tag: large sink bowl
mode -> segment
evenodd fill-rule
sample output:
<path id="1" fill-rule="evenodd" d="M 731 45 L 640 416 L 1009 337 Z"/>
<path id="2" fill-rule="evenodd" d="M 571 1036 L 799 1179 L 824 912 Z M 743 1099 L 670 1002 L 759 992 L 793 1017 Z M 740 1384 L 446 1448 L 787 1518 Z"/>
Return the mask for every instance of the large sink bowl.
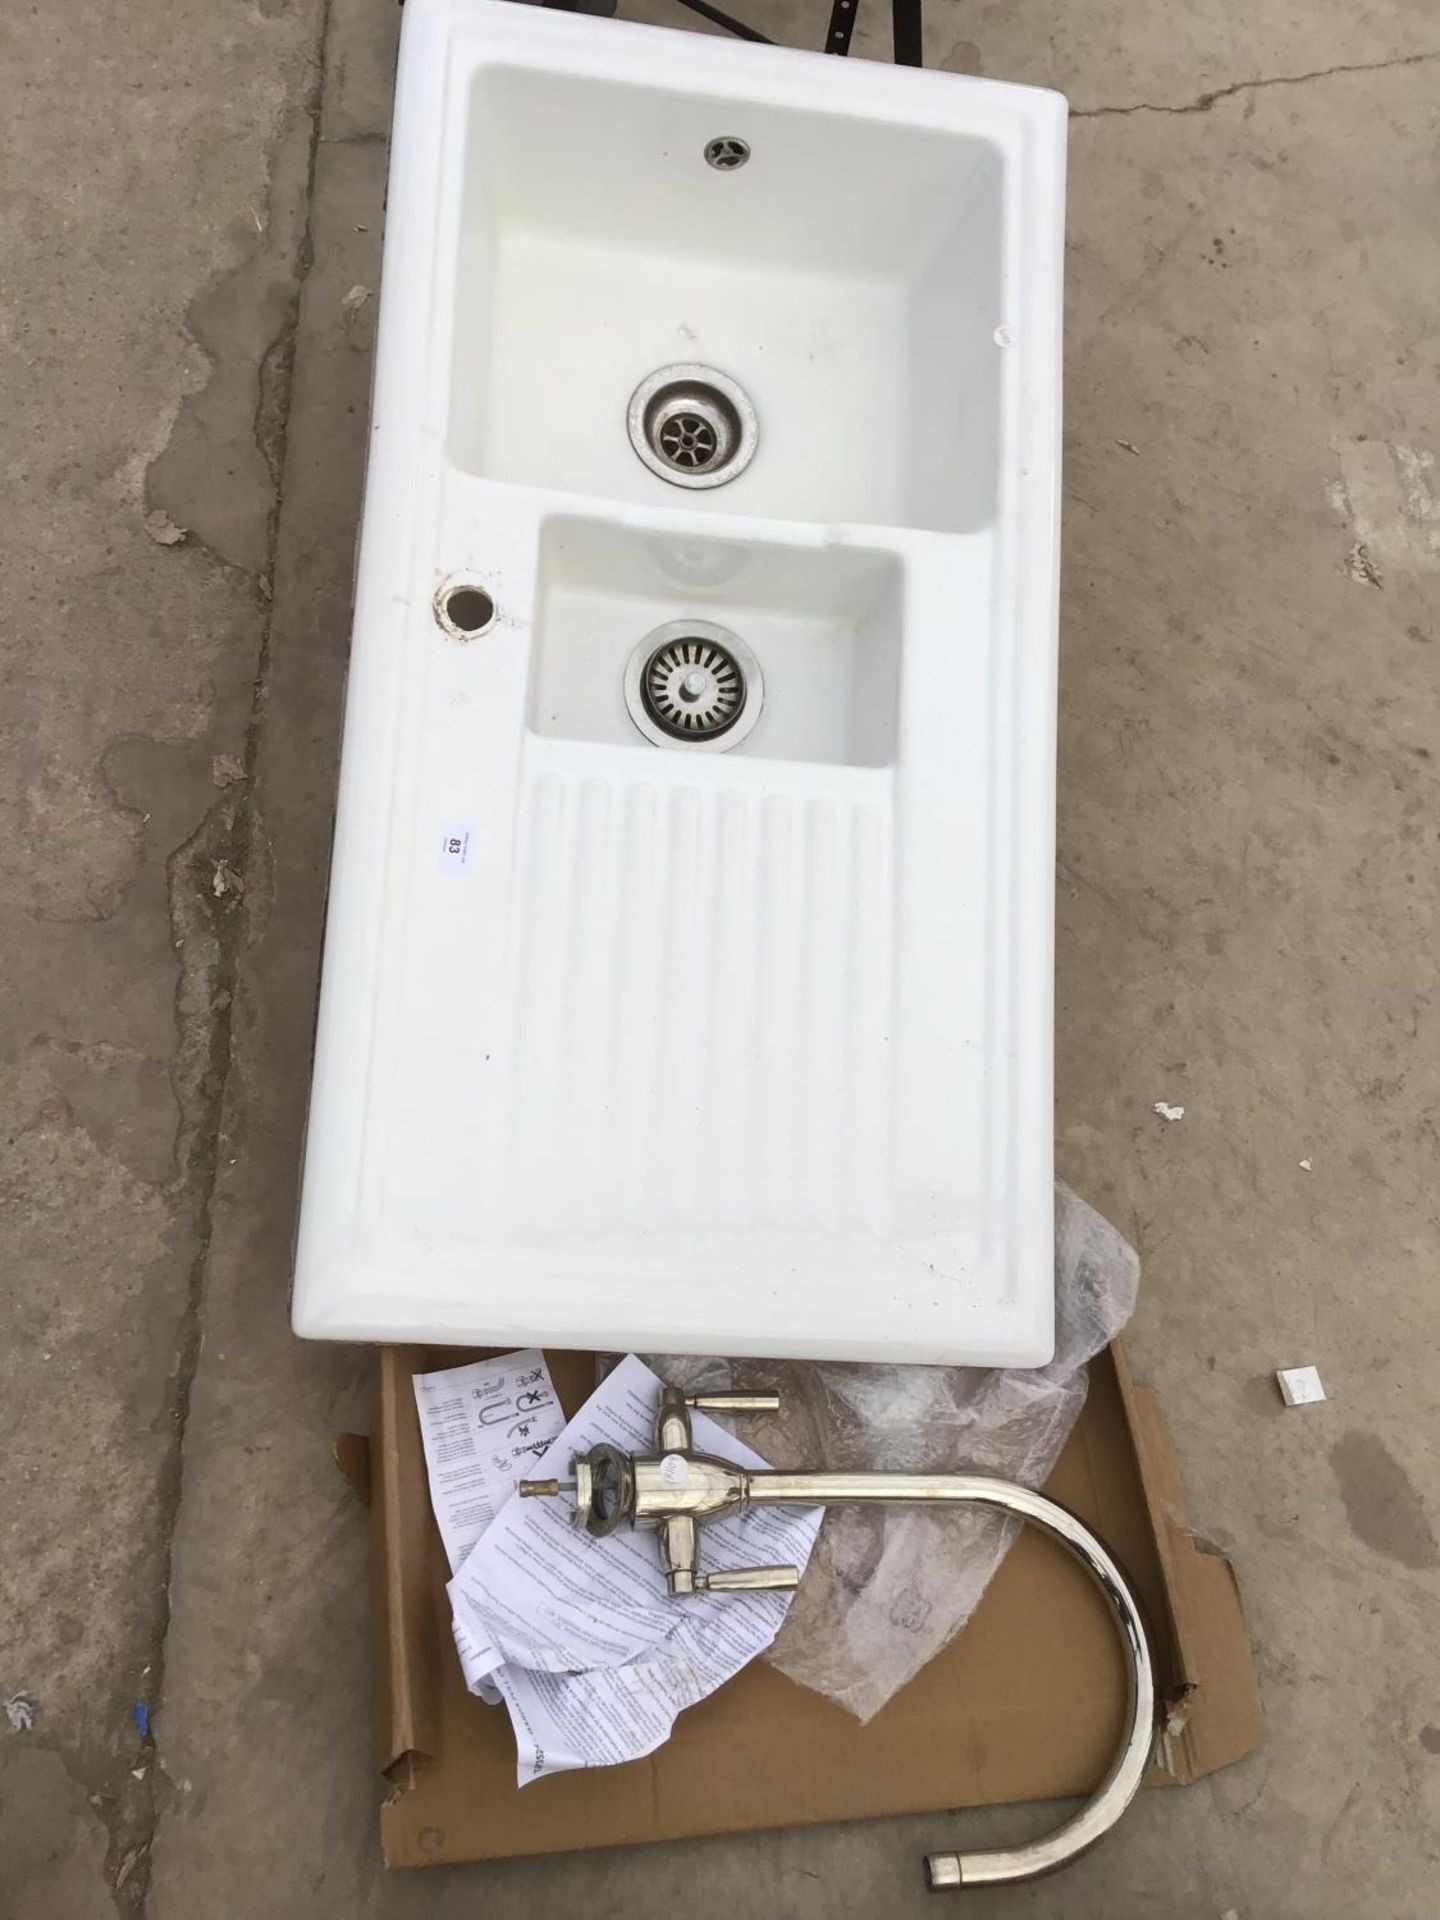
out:
<path id="1" fill-rule="evenodd" d="M 781 60 L 817 96 L 800 109 L 771 90 L 751 100 L 693 88 L 711 78 L 712 51 L 689 36 L 678 47 L 689 90 L 643 84 L 639 63 L 654 58 L 655 36 L 608 41 L 609 62 L 577 72 L 485 63 L 471 80 L 460 192 L 456 292 L 461 319 L 452 339 L 448 450 L 457 465 L 480 476 L 669 508 L 674 490 L 643 467 L 615 426 L 617 408 L 646 374 L 668 364 L 707 363 L 736 378 L 763 420 L 765 456 L 734 481 L 691 502 L 709 512 L 961 531 L 990 523 L 996 506 L 1004 175 L 1001 146 L 981 133 L 815 109 L 850 70 L 814 57 Z M 710 138 L 743 137 L 751 156 L 741 167 L 713 168 L 704 155 Z"/>
<path id="2" fill-rule="evenodd" d="M 1052 1351 L 1051 1007 L 1060 276 L 1065 108 L 1058 95 L 475 0 L 408 0 L 397 99 L 372 437 L 296 1281 L 294 1325 L 309 1336 L 994 1364 L 1042 1363 Z"/>

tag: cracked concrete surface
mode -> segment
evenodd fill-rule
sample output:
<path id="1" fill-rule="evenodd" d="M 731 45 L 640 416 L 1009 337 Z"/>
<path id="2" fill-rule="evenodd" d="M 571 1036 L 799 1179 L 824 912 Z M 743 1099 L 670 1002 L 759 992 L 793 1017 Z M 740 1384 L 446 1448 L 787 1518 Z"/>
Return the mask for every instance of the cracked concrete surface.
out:
<path id="1" fill-rule="evenodd" d="M 1122 105 L 1073 108 L 1072 117 L 1081 119 L 1141 113 L 1187 114 L 1208 112 L 1218 103 L 1238 95 L 1271 88 L 1300 86 L 1342 75 L 1380 72 L 1423 64 L 1440 58 L 1438 50 L 1366 63 L 1340 64 L 1295 74 L 1280 74 L 1263 78 L 1236 81 L 1203 93 L 1195 100 L 1176 105 L 1144 102 Z"/>
<path id="2" fill-rule="evenodd" d="M 580 1913 L 929 1912 L 916 1866 L 933 1818 L 403 1877 L 378 1866 L 369 1762 L 364 1522 L 330 1463 L 332 1433 L 363 1422 L 364 1355 L 294 1343 L 286 1325 L 289 1245 L 318 953 L 375 303 L 346 297 L 377 284 L 395 8 L 380 0 L 257 0 L 231 8 L 98 2 L 44 36 L 0 23 L 9 87 L 0 221 L 6 472 L 0 874 L 6 964 L 0 986 L 0 1219 L 8 1284 L 0 1356 L 0 1689 L 40 1699 L 33 1732 L 0 1731 L 0 1917 L 321 1920 Z M 1436 660 L 1440 660 L 1440 410 L 1434 335 L 1440 47 L 1429 2 L 1139 11 L 1126 0 L 1085 0 L 1057 12 L 929 0 L 930 64 L 1060 87 L 1072 97 L 1059 892 L 1058 1164 L 1140 1246 L 1147 1275 L 1131 1353 L 1163 1394 L 1188 1482 L 1191 1518 L 1237 1560 L 1256 1640 L 1271 1732 L 1262 1754 L 1184 1793 L 1146 1796 L 1111 1843 L 1058 1882 L 987 1896 L 987 1911 L 1083 1920 L 1429 1920 L 1437 1881 L 1440 1720 L 1432 1647 L 1440 1590 L 1435 1351 Z M 822 0 L 772 0 L 755 17 L 792 44 L 819 44 Z M 1332 1401 L 1283 1412 L 1270 1369 L 1315 1360 Z M 866 4 L 855 50 L 886 56 L 885 8 Z M 189 531 L 169 548 L 144 533 L 152 509 Z M 626 15 L 680 23 L 667 0 L 621 1 Z"/>
<path id="3" fill-rule="evenodd" d="M 161 1687 L 169 1558 L 228 1041 L 228 986 L 239 923 L 235 898 L 213 892 L 215 866 L 247 867 L 245 783 L 216 786 L 215 756 L 243 759 L 268 611 L 262 584 L 276 484 L 254 424 L 300 264 L 320 7 L 247 8 L 223 18 L 190 0 L 138 9 L 101 0 L 58 30 L 15 15 L 2 26 L 6 73 L 3 330 L 5 377 L 5 750 L 0 792 L 5 971 L 0 997 L 0 1111 L 7 1320 L 0 1369 L 7 1439 L 0 1468 L 2 1691 L 24 1687 L 42 1703 L 35 1731 L 0 1747 L 0 1912 L 16 1918 L 141 1907 L 156 1811 L 156 1754 L 131 1715 Z M 179 546 L 156 545 L 142 521 L 158 505 L 191 533 Z M 271 381 L 270 452 L 284 417 L 283 366 Z M 94 1895 L 67 1892 L 95 1849 Z"/>

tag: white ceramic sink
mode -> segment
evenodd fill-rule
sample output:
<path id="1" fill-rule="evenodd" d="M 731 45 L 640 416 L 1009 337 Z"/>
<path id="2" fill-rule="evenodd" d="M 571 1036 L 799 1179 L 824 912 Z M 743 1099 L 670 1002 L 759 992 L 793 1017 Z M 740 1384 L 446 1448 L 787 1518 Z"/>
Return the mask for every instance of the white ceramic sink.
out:
<path id="1" fill-rule="evenodd" d="M 296 1329 L 315 1336 L 1027 1365 L 1052 1345 L 1051 1003 L 1060 279 L 1065 108 L 1058 95 L 475 0 L 408 0 L 397 98 L 371 449 L 295 1294 Z"/>

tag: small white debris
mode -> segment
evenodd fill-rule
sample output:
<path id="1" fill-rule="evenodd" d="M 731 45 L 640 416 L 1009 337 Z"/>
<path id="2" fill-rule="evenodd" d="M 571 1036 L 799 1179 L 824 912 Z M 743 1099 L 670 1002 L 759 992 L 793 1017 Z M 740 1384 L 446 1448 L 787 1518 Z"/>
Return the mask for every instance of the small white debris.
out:
<path id="1" fill-rule="evenodd" d="M 238 897 L 244 894 L 245 884 L 242 876 L 226 863 L 216 864 L 212 879 L 212 891 L 215 897 L 222 898 L 232 894 Z"/>
<path id="2" fill-rule="evenodd" d="M 157 509 L 145 515 L 142 525 L 148 537 L 157 544 L 171 548 L 187 539 L 188 530 L 177 525 L 165 511 Z"/>
<path id="3" fill-rule="evenodd" d="M 4 1710 L 12 1731 L 22 1734 L 27 1733 L 33 1728 L 40 1714 L 40 1703 L 34 1696 L 21 1692 L 4 1699 Z"/>
<path id="4" fill-rule="evenodd" d="M 1220 1920 L 1241 1920 L 1241 1917 L 1237 1909 L 1231 1908 L 1226 1910 L 1220 1917 Z"/>
<path id="5" fill-rule="evenodd" d="M 1116 439 L 1115 443 L 1117 447 L 1133 455 L 1139 455 L 1139 448 L 1133 443 L 1124 439 Z"/>
<path id="6" fill-rule="evenodd" d="M 1286 1405 L 1291 1407 L 1324 1401 L 1326 1396 L 1318 1370 L 1314 1365 L 1279 1370 L 1276 1375 L 1277 1383 Z"/>
<path id="7" fill-rule="evenodd" d="M 1183 1105 L 1172 1105 L 1162 1100 L 1154 1103 L 1153 1111 L 1164 1120 L 1172 1122 L 1180 1121 L 1184 1118 L 1186 1109 Z"/>
<path id="8" fill-rule="evenodd" d="M 222 789 L 232 785 L 244 784 L 246 777 L 244 764 L 237 756 L 226 754 L 217 754 L 212 759 L 212 781 L 215 786 Z"/>
<path id="9" fill-rule="evenodd" d="M 341 303 L 342 323 L 346 337 L 353 346 L 367 348 L 374 327 L 373 289 L 357 282 L 346 294 Z"/>
<path id="10" fill-rule="evenodd" d="M 1313 1161 L 1308 1157 L 1301 1159 L 1298 1163 L 1298 1167 L 1302 1170 L 1308 1173 L 1312 1171 L 1313 1167 Z"/>
<path id="11" fill-rule="evenodd" d="M 138 1863 L 148 1850 L 148 1842 L 139 1846 L 127 1849 L 122 1857 L 113 1882 L 113 1888 L 116 1893 L 122 1890 L 128 1881 Z"/>

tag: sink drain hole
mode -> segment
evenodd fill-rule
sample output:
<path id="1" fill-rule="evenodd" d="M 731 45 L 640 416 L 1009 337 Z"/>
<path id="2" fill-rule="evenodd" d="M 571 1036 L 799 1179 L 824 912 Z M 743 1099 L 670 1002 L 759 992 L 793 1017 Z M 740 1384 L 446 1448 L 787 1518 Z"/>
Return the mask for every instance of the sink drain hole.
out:
<path id="1" fill-rule="evenodd" d="M 714 465 L 720 454 L 720 437 L 710 419 L 697 412 L 682 410 L 671 415 L 665 422 L 658 436 L 659 452 L 674 466 L 697 470 L 703 470 Z"/>
<path id="2" fill-rule="evenodd" d="M 758 421 L 752 404 L 737 383 L 716 369 L 683 363 L 659 369 L 636 387 L 628 408 L 627 427 L 634 450 L 649 469 L 672 484 L 692 488 L 716 487 L 736 477 L 751 462 L 758 444 Z"/>
<path id="3" fill-rule="evenodd" d="M 745 737 L 758 719 L 763 697 L 763 679 L 756 657 L 738 636 L 712 622 L 679 619 L 656 630 L 639 642 L 626 668 L 624 691 L 629 713 L 640 731 L 656 745 L 680 744 L 725 751 Z"/>
<path id="4" fill-rule="evenodd" d="M 709 141 L 704 148 L 704 158 L 711 167 L 723 171 L 731 171 L 745 165 L 749 158 L 751 150 L 748 143 L 737 136 L 720 136 Z"/>

